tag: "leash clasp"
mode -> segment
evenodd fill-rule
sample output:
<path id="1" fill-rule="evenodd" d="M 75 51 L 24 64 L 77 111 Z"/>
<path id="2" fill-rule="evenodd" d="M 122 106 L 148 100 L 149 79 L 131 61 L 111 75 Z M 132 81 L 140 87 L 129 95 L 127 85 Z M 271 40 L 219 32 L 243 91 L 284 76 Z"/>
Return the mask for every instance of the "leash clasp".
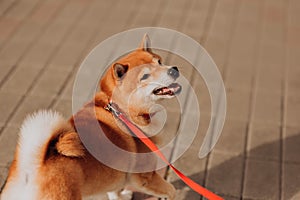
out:
<path id="1" fill-rule="evenodd" d="M 115 104 L 111 101 L 103 108 L 105 109 L 112 113 L 116 116 L 118 117 L 119 116 L 121 112 L 120 112 Z"/>

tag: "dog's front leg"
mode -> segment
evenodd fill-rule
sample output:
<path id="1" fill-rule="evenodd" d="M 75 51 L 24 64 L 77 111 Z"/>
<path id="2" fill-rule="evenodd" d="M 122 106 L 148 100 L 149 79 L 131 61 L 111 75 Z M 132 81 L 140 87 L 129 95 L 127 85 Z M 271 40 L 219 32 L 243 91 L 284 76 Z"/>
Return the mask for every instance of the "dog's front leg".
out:
<path id="1" fill-rule="evenodd" d="M 147 194 L 162 198 L 167 198 L 170 200 L 174 200 L 175 196 L 176 190 L 173 185 L 168 182 L 155 172 L 150 172 L 148 173 L 132 174 L 131 176 L 130 183 L 139 190 Z"/>
<path id="2" fill-rule="evenodd" d="M 107 192 L 108 198 L 110 200 L 120 200 L 118 193 L 119 192 Z"/>
<path id="3" fill-rule="evenodd" d="M 109 200 L 131 200 L 133 195 L 133 192 L 130 190 L 125 189 L 120 192 L 109 192 L 107 193 L 108 197 Z"/>

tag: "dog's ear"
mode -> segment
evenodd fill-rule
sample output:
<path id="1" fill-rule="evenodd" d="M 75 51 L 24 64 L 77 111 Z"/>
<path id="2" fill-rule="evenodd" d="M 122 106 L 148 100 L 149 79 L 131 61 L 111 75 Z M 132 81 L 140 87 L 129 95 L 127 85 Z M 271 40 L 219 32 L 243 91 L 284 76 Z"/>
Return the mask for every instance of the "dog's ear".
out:
<path id="1" fill-rule="evenodd" d="M 122 79 L 128 70 L 128 65 L 125 64 L 115 63 L 113 67 L 114 72 L 114 76 L 118 79 Z"/>
<path id="2" fill-rule="evenodd" d="M 139 46 L 139 49 L 141 49 L 145 51 L 152 52 L 151 49 L 151 41 L 148 35 L 146 33 L 143 37 L 143 38 Z"/>

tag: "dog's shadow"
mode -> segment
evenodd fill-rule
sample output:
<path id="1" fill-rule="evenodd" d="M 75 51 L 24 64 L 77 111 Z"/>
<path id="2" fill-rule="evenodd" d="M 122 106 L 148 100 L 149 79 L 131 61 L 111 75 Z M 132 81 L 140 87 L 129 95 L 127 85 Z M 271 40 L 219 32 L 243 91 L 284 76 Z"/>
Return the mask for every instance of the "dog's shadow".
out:
<path id="1" fill-rule="evenodd" d="M 260 196 L 259 192 L 255 195 L 259 195 L 256 197 L 250 197 L 250 199 L 270 199 L 270 197 L 276 199 L 280 199 L 278 195 L 282 194 L 283 199 L 287 200 L 292 199 L 296 199 L 300 192 L 300 181 L 299 177 L 300 173 L 300 163 L 296 161 L 286 160 L 288 157 L 284 157 L 283 171 L 278 170 L 278 174 L 273 174 L 280 180 L 281 173 L 283 178 L 282 182 L 276 185 L 268 180 L 264 180 L 264 183 L 258 184 L 251 184 L 251 191 L 262 191 L 262 184 L 264 185 L 263 188 L 266 189 L 265 187 L 273 187 L 272 191 L 277 190 L 278 194 L 271 194 L 274 196 L 264 197 Z M 222 163 L 211 168 L 207 173 L 214 174 L 221 174 L 219 186 L 208 186 L 208 188 L 217 193 L 218 193 L 226 199 L 244 199 L 247 197 L 232 195 L 230 190 L 226 192 L 229 192 L 225 194 L 221 192 L 223 188 L 217 188 L 222 187 L 222 183 L 230 182 L 233 178 L 231 173 L 226 173 L 226 169 L 237 170 L 233 167 L 238 163 L 244 160 L 244 155 L 238 155 Z M 171 183 L 177 188 L 178 192 L 176 200 L 198 200 L 202 198 L 195 192 L 191 190 L 180 180 L 177 180 Z M 299 154 L 300 146 L 300 131 L 297 131 L 297 135 L 285 138 L 283 142 L 283 149 L 288 148 L 286 152 L 287 154 L 292 151 L 298 150 Z M 259 152 L 269 152 L 277 148 L 278 148 L 278 140 L 273 142 L 264 144 L 247 152 L 247 155 L 251 155 L 252 153 L 259 154 Z M 199 171 L 199 173 L 192 174 L 190 177 L 193 180 L 201 184 L 205 182 L 203 177 L 205 177 L 204 171 Z M 145 199 L 145 196 L 139 193 L 135 193 L 133 199 L 136 200 Z M 269 162 L 278 163 L 278 168 L 280 168 L 280 160 L 266 161 Z M 293 166 L 293 171 L 288 171 L 290 168 L 285 165 Z M 282 185 L 282 191 L 280 192 L 278 191 L 280 187 L 280 184 Z M 263 172 L 256 171 L 258 174 Z M 263 162 L 265 162 L 262 158 L 260 160 Z M 295 151 L 293 154 L 296 155 Z M 293 175 L 295 171 L 296 173 Z"/>

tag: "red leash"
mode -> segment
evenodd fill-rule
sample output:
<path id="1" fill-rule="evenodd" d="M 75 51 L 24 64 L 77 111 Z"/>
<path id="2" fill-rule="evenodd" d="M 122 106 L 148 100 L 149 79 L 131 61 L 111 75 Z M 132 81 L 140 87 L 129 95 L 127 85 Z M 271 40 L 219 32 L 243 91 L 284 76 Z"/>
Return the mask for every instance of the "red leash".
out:
<path id="1" fill-rule="evenodd" d="M 104 108 L 108 110 L 115 116 L 125 124 L 127 128 L 141 140 L 148 148 L 159 156 L 181 179 L 184 182 L 191 188 L 199 194 L 210 200 L 223 200 L 223 198 L 217 195 L 205 188 L 195 182 L 183 174 L 170 163 L 158 148 L 141 130 L 129 120 L 127 118 L 123 113 L 119 111 L 119 109 L 117 105 L 111 102 Z"/>

